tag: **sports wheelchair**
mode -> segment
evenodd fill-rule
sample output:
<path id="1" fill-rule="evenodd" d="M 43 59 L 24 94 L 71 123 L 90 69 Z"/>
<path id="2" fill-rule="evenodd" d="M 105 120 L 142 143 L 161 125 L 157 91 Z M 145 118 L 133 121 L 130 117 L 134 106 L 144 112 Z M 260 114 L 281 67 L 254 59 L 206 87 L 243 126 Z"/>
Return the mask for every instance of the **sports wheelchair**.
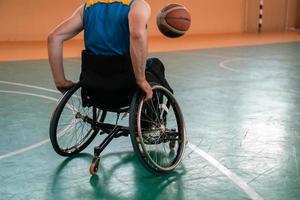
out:
<path id="1" fill-rule="evenodd" d="M 120 92 L 116 94 L 115 90 L 113 94 L 109 92 L 97 89 L 93 90 L 84 80 L 86 65 L 90 66 L 95 64 L 85 60 L 86 55 L 83 55 L 83 60 L 81 77 L 79 82 L 62 96 L 53 112 L 50 123 L 50 139 L 55 152 L 62 156 L 71 156 L 77 154 L 86 148 L 98 134 L 107 134 L 107 136 L 100 145 L 94 148 L 94 155 L 89 170 L 91 175 L 97 174 L 101 153 L 113 139 L 122 136 L 130 136 L 134 151 L 137 156 L 146 169 L 155 174 L 159 175 L 167 173 L 175 169 L 182 159 L 187 139 L 186 134 L 183 115 L 179 106 L 171 91 L 162 85 L 160 80 L 148 70 L 146 74 L 148 80 L 151 84 L 153 92 L 152 100 L 144 101 L 144 93 L 135 87 L 131 92 L 126 91 L 127 96 Z M 104 122 L 109 111 L 117 114 L 116 124 Z M 129 119 L 128 126 L 123 126 L 118 124 L 119 116 L 129 114 Z"/>

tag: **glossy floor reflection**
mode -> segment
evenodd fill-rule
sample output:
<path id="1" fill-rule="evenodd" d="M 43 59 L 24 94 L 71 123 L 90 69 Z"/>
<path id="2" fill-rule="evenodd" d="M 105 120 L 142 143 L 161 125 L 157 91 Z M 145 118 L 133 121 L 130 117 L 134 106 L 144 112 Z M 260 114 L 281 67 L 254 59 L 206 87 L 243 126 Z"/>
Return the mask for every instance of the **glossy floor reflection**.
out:
<path id="1" fill-rule="evenodd" d="M 99 137 L 81 154 L 72 158 L 64 158 L 56 155 L 48 141 L 48 125 L 52 110 L 59 95 L 44 88 L 54 89 L 47 60 L 15 62 L 0 62 L 0 109 L 1 115 L 0 128 L 0 199 L 109 199 L 141 199 L 145 200 L 160 199 L 222 199 L 231 200 L 250 199 L 257 194 L 261 199 L 290 200 L 298 200 L 300 195 L 300 73 L 300 43 L 287 43 L 271 45 L 160 53 L 150 55 L 159 57 L 166 65 L 167 77 L 174 90 L 185 116 L 187 130 L 190 143 L 198 147 L 199 151 L 187 148 L 183 162 L 173 173 L 162 177 L 156 177 L 146 171 L 134 155 L 129 138 L 116 139 L 103 153 L 98 176 L 90 177 L 88 171 L 93 146 L 103 138 Z M 80 58 L 65 60 L 66 74 L 75 81 L 80 71 Z M 22 153 L 16 151 L 27 147 L 31 147 Z M 223 167 L 232 174 L 227 174 L 222 171 Z M 42 88 L 32 88 L 27 85 L 38 86 Z M 207 154 L 208 158 L 201 154 L 200 150 Z M 209 159 L 216 159 L 217 164 Z M 243 183 L 248 187 L 242 187 Z"/>

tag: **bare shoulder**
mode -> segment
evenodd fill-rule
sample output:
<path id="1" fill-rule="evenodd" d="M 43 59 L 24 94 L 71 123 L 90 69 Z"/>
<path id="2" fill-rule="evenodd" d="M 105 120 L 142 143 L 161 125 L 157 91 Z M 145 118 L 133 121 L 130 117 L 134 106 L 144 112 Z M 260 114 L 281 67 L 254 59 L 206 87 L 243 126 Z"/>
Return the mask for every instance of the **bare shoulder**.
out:
<path id="1" fill-rule="evenodd" d="M 150 17 L 151 13 L 151 8 L 147 1 L 145 0 L 133 0 L 135 1 L 132 3 L 130 12 L 132 15 L 139 14 L 137 13 L 141 14 L 146 15 L 144 16 Z"/>
<path id="2" fill-rule="evenodd" d="M 142 10 L 147 12 L 151 12 L 151 8 L 149 4 L 146 0 L 134 0 L 134 2 L 132 4 L 131 9 L 140 9 L 138 10 L 142 9 Z"/>

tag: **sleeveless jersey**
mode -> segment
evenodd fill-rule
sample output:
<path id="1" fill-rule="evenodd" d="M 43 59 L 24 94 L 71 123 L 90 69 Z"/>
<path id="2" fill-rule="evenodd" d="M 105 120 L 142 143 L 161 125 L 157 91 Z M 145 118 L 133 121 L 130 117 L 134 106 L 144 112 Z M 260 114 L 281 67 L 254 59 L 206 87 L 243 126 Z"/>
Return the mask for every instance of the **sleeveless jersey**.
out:
<path id="1" fill-rule="evenodd" d="M 128 22 L 128 14 L 130 10 L 131 3 L 135 0 L 87 0 L 84 8 L 83 17 L 84 34 L 85 48 L 90 52 L 96 55 L 106 56 L 125 55 L 129 54 L 129 42 L 130 38 Z"/>

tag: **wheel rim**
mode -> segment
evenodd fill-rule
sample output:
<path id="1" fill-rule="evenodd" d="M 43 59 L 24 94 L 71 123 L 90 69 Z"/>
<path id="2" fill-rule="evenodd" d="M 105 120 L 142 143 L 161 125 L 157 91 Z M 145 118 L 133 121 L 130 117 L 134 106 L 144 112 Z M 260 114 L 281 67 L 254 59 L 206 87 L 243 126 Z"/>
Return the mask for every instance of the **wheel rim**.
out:
<path id="1" fill-rule="evenodd" d="M 94 131 L 89 123 L 83 120 L 86 116 L 92 118 L 93 114 L 92 107 L 82 107 L 81 91 L 81 87 L 80 87 L 74 91 L 69 98 L 65 103 L 65 105 L 62 109 L 59 119 L 57 122 L 56 131 L 56 138 L 57 144 L 62 151 L 66 153 L 71 153 L 81 148 L 89 139 L 93 135 Z M 101 111 L 97 108 L 97 118 L 99 118 Z"/>
<path id="2" fill-rule="evenodd" d="M 185 133 L 183 117 L 175 99 L 169 91 L 160 86 L 153 86 L 153 98 L 147 102 L 141 101 L 138 106 L 137 125 L 138 142 L 141 153 L 146 158 L 146 162 L 159 171 L 169 171 L 175 168 L 180 162 L 183 152 L 185 144 Z"/>

